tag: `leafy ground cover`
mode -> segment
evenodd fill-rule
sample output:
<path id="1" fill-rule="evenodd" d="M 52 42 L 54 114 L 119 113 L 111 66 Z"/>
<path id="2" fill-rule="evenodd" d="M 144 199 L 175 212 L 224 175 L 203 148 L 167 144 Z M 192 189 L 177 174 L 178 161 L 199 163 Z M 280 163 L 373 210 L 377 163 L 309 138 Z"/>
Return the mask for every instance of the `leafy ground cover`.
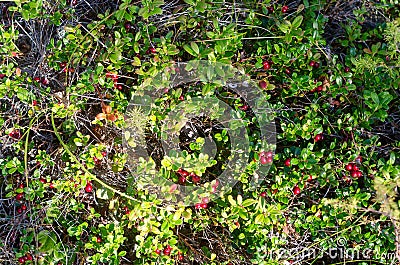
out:
<path id="1" fill-rule="evenodd" d="M 195 0 L 175 1 L 42 0 L 18 1 L 0 3 L 0 163 L 1 167 L 0 242 L 0 264 L 386 264 L 394 264 L 400 260 L 400 214 L 398 206 L 400 178 L 400 135 L 399 72 L 400 32 L 399 5 L 396 0 L 370 1 L 355 0 L 347 1 L 304 0 L 300 1 L 213 1 Z M 267 145 L 262 145 L 260 124 L 250 103 L 233 90 L 222 85 L 199 82 L 164 89 L 150 114 L 129 106 L 162 71 L 176 73 L 175 65 L 191 60 L 199 60 L 230 65 L 257 84 L 260 100 L 269 106 L 270 122 L 274 121 L 274 141 Z M 227 104 L 246 127 L 249 160 L 235 177 L 236 185 L 224 188 L 219 177 L 232 159 L 233 138 L 225 127 L 207 115 L 188 120 L 186 127 L 178 131 L 181 152 L 164 153 L 160 142 L 169 113 L 185 103 L 195 112 L 208 106 L 198 101 L 193 105 L 193 98 L 215 98 Z M 198 202 L 187 206 L 171 203 L 178 191 L 171 187 L 162 201 L 156 192 L 148 191 L 137 177 L 145 172 L 187 187 L 205 187 Z M 149 161 L 135 160 L 129 151 L 141 137 L 151 157 Z M 258 169 L 264 165 L 270 167 L 261 184 L 255 189 L 250 183 Z M 217 151 L 215 157 L 208 157 L 201 152 L 208 139 L 214 140 Z M 207 75 L 222 75 L 217 71 Z"/>

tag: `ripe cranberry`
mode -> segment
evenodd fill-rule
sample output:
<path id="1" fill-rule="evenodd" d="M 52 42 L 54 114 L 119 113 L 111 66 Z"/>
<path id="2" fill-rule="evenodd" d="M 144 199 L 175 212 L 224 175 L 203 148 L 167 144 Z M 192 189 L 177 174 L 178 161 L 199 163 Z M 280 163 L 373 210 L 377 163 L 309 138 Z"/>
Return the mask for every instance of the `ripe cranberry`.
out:
<path id="1" fill-rule="evenodd" d="M 18 193 L 16 196 L 16 200 L 20 201 L 20 199 L 21 201 L 24 196 L 24 194 L 22 193 Z"/>
<path id="2" fill-rule="evenodd" d="M 259 83 L 260 88 L 262 89 L 266 89 L 267 87 L 267 82 L 263 80 L 262 79 Z"/>
<path id="3" fill-rule="evenodd" d="M 50 183 L 49 186 L 50 189 L 54 189 L 55 188 L 54 183 Z"/>
<path id="4" fill-rule="evenodd" d="M 359 156 L 355 159 L 356 163 L 361 163 L 362 161 L 362 156 Z"/>
<path id="5" fill-rule="evenodd" d="M 154 251 L 157 255 L 160 255 L 161 254 L 161 250 L 157 249 Z"/>
<path id="6" fill-rule="evenodd" d="M 273 158 L 271 157 L 267 157 L 266 159 L 266 163 L 269 164 L 271 164 L 273 162 Z"/>
<path id="7" fill-rule="evenodd" d="M 249 106 L 245 104 L 241 106 L 238 108 L 244 111 L 247 111 L 249 107 Z"/>
<path id="8" fill-rule="evenodd" d="M 106 78 L 110 78 L 114 80 L 118 79 L 118 75 L 114 73 L 108 72 L 106 74 Z"/>
<path id="9" fill-rule="evenodd" d="M 273 13 L 274 11 L 274 7 L 273 6 L 269 6 L 268 8 L 267 6 L 267 9 L 269 13 Z"/>
<path id="10" fill-rule="evenodd" d="M 314 68 L 319 68 L 320 64 L 317 62 L 314 63 Z"/>
<path id="11" fill-rule="evenodd" d="M 19 130 L 13 130 L 13 131 L 9 133 L 9 136 L 12 138 L 17 140 L 21 138 L 21 134 Z"/>
<path id="12" fill-rule="evenodd" d="M 350 73 L 350 68 L 349 67 L 345 67 L 344 70 L 344 72 L 348 73 L 349 71 Z"/>
<path id="13" fill-rule="evenodd" d="M 265 191 L 263 192 L 262 192 L 258 195 L 262 197 L 266 197 L 267 193 Z"/>
<path id="14" fill-rule="evenodd" d="M 189 172 L 187 172 L 187 171 L 180 168 L 181 169 L 178 169 L 177 173 L 178 173 L 182 176 L 186 177 L 189 176 Z"/>
<path id="15" fill-rule="evenodd" d="M 291 70 L 288 68 L 286 68 L 285 71 L 286 74 L 289 75 L 291 74 Z"/>
<path id="16" fill-rule="evenodd" d="M 178 259 L 179 261 L 183 261 L 184 258 L 182 254 L 178 254 Z"/>
<path id="17" fill-rule="evenodd" d="M 25 261 L 24 257 L 20 257 L 19 259 L 18 257 L 18 262 L 22 264 L 26 263 L 25 262 Z"/>
<path id="18" fill-rule="evenodd" d="M 190 172 L 191 179 L 192 177 L 192 182 L 195 183 L 201 182 L 199 181 L 201 180 L 200 176 L 197 175 L 192 172 L 191 174 Z"/>
<path id="19" fill-rule="evenodd" d="M 44 85 L 48 85 L 49 84 L 49 80 L 48 79 L 44 77 L 44 78 L 41 79 L 41 83 Z"/>
<path id="20" fill-rule="evenodd" d="M 96 239 L 97 244 L 98 243 L 101 243 L 102 241 L 101 237 L 98 236 Z"/>
<path id="21" fill-rule="evenodd" d="M 169 88 L 164 88 L 163 91 L 164 94 L 168 94 L 169 92 Z"/>
<path id="22" fill-rule="evenodd" d="M 23 189 L 24 188 L 24 184 L 20 183 L 22 184 L 19 184 L 18 188 Z"/>
<path id="23" fill-rule="evenodd" d="M 353 166 L 350 162 L 350 164 L 347 164 L 345 167 L 346 170 L 348 171 L 352 171 L 353 170 Z"/>
<path id="24" fill-rule="evenodd" d="M 308 179 L 306 180 L 309 182 L 311 182 L 313 179 L 312 175 L 309 175 Z"/>
<path id="25" fill-rule="evenodd" d="M 289 7 L 285 5 L 286 6 L 283 6 L 281 10 L 283 12 L 281 13 L 286 13 L 288 11 Z"/>
<path id="26" fill-rule="evenodd" d="M 180 184 L 185 184 L 187 180 L 186 177 L 182 176 L 179 176 L 178 180 Z"/>
<path id="27" fill-rule="evenodd" d="M 40 82 L 40 77 L 35 77 L 32 79 L 36 82 Z"/>
<path id="28" fill-rule="evenodd" d="M 181 94 L 179 98 L 177 98 L 181 101 L 184 101 L 184 96 L 182 95 Z"/>
<path id="29" fill-rule="evenodd" d="M 285 160 L 284 165 L 288 167 L 292 166 L 291 165 L 291 159 L 289 158 Z"/>
<path id="30" fill-rule="evenodd" d="M 202 209 L 207 209 L 208 205 L 207 203 L 201 203 L 200 206 Z"/>
<path id="31" fill-rule="evenodd" d="M 87 184 L 85 188 L 85 191 L 88 193 L 92 192 L 93 188 L 91 183 L 89 182 L 87 182 Z"/>
<path id="32" fill-rule="evenodd" d="M 316 90 L 318 92 L 319 92 L 323 91 L 323 86 L 321 85 L 317 87 Z"/>
<path id="33" fill-rule="evenodd" d="M 169 245 L 163 250 L 163 254 L 166 255 L 170 255 L 171 251 L 172 250 L 170 246 Z"/>
<path id="34" fill-rule="evenodd" d="M 0 74 L 0 79 L 6 78 L 4 77 L 7 75 L 3 74 Z"/>
<path id="35" fill-rule="evenodd" d="M 22 211 L 26 211 L 27 210 L 27 206 L 26 205 L 22 205 L 21 208 Z"/>
<path id="36" fill-rule="evenodd" d="M 271 158 L 273 157 L 273 153 L 271 151 L 265 152 L 264 151 L 260 153 L 260 157 L 264 157 Z"/>
<path id="37" fill-rule="evenodd" d="M 353 169 L 354 171 L 358 171 L 359 169 L 359 167 L 357 165 L 353 164 Z"/>
<path id="38" fill-rule="evenodd" d="M 21 208 L 17 208 L 17 213 L 20 214 L 23 212 Z"/>
<path id="39" fill-rule="evenodd" d="M 67 66 L 67 62 L 63 62 L 59 63 L 60 68 L 63 69 Z"/>
<path id="40" fill-rule="evenodd" d="M 95 155 L 93 158 L 94 163 L 97 165 L 101 164 L 101 162 Z"/>
<path id="41" fill-rule="evenodd" d="M 271 68 L 271 64 L 267 61 L 264 61 L 263 63 L 263 67 L 266 71 L 267 70 Z"/>
<path id="42" fill-rule="evenodd" d="M 353 170 L 352 170 L 350 174 L 352 176 L 350 177 L 357 178 L 358 174 L 357 171 Z"/>
<path id="43" fill-rule="evenodd" d="M 74 6 L 78 4 L 78 0 L 71 0 L 71 5 Z"/>
<path id="44" fill-rule="evenodd" d="M 201 209 L 201 205 L 202 204 L 199 203 L 195 204 L 195 209 Z"/>
<path id="45" fill-rule="evenodd" d="M 153 53 L 157 53 L 157 51 L 154 47 L 150 47 L 152 48 L 149 48 L 149 52 L 155 54 Z"/>
<path id="46" fill-rule="evenodd" d="M 128 31 L 132 28 L 132 24 L 128 21 L 129 22 L 125 22 L 124 26 L 127 31 Z"/>
<path id="47" fill-rule="evenodd" d="M 46 179 L 42 178 L 40 178 L 39 181 L 44 184 L 47 182 Z"/>
<path id="48" fill-rule="evenodd" d="M 318 134 L 314 137 L 314 141 L 317 142 L 323 140 L 323 134 Z"/>
<path id="49" fill-rule="evenodd" d="M 208 197 L 204 197 L 203 199 L 202 197 L 202 203 L 206 203 L 205 204 L 209 203 L 209 198 Z"/>
<path id="50" fill-rule="evenodd" d="M 29 253 L 28 253 L 24 256 L 26 256 L 27 260 L 33 260 L 32 255 Z"/>
<path id="51" fill-rule="evenodd" d="M 103 157 L 106 157 L 107 156 L 107 152 L 106 151 L 102 151 L 101 153 Z"/>
<path id="52" fill-rule="evenodd" d="M 117 84 L 116 86 L 116 90 L 117 89 L 121 91 L 123 88 L 124 87 L 120 84 Z"/>
<path id="53" fill-rule="evenodd" d="M 33 100 L 32 103 L 33 106 L 36 106 L 37 105 L 37 101 L 35 100 Z"/>
<path id="54" fill-rule="evenodd" d="M 294 196 L 295 195 L 301 194 L 300 193 L 301 191 L 299 187 L 297 186 L 296 185 L 293 189 Z"/>
<path id="55" fill-rule="evenodd" d="M 316 66 L 315 65 L 315 61 L 310 61 L 309 65 L 312 67 Z"/>
<path id="56" fill-rule="evenodd" d="M 263 165 L 267 164 L 269 160 L 267 159 L 270 159 L 264 156 L 263 156 L 261 157 L 260 158 L 260 163 Z"/>

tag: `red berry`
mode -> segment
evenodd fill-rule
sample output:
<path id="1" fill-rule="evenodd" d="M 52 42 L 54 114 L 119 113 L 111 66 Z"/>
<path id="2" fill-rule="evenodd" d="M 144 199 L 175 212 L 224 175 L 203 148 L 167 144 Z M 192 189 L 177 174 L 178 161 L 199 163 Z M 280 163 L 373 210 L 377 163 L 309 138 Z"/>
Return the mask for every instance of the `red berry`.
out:
<path id="1" fill-rule="evenodd" d="M 62 62 L 60 63 L 59 64 L 60 68 L 63 69 L 67 66 L 67 63 L 66 62 Z"/>
<path id="2" fill-rule="evenodd" d="M 26 255 L 27 260 L 33 260 L 32 255 L 28 253 Z"/>
<path id="3" fill-rule="evenodd" d="M 264 165 L 268 163 L 268 158 L 267 158 L 263 156 L 261 157 L 260 158 L 260 162 L 263 166 Z"/>
<path id="4" fill-rule="evenodd" d="M 361 171 L 357 171 L 356 173 L 356 177 L 359 178 L 363 177 L 362 176 L 362 172 Z"/>
<path id="5" fill-rule="evenodd" d="M 116 90 L 117 89 L 121 91 L 123 88 L 124 87 L 120 84 L 117 84 L 116 86 Z"/>
<path id="6" fill-rule="evenodd" d="M 245 104 L 241 106 L 238 108 L 244 111 L 247 111 L 249 107 L 247 107 L 249 106 Z"/>
<path id="7" fill-rule="evenodd" d="M 301 191 L 299 187 L 297 186 L 296 185 L 293 189 L 294 196 L 295 195 L 301 194 L 300 193 Z"/>
<path id="8" fill-rule="evenodd" d="M 284 163 L 286 165 L 284 166 L 290 167 L 291 165 L 291 159 L 289 158 L 287 159 L 286 159 Z"/>
<path id="9" fill-rule="evenodd" d="M 21 200 L 24 196 L 24 194 L 22 193 L 18 193 L 16 196 L 16 200 L 19 200 L 17 201 Z"/>
<path id="10" fill-rule="evenodd" d="M 21 138 L 21 134 L 19 130 L 13 130 L 13 131 L 9 133 L 9 136 L 12 138 L 17 140 Z"/>
<path id="11" fill-rule="evenodd" d="M 171 251 L 171 249 L 169 245 L 163 250 L 163 254 L 166 255 L 170 255 Z"/>
<path id="12" fill-rule="evenodd" d="M 344 70 L 344 72 L 348 73 L 349 71 L 350 73 L 350 68 L 349 67 L 345 67 Z"/>
<path id="13" fill-rule="evenodd" d="M 262 89 L 266 89 L 267 85 L 267 82 L 263 80 L 262 79 L 259 83 L 260 88 Z"/>
<path id="14" fill-rule="evenodd" d="M 201 208 L 206 209 L 208 206 L 208 204 L 206 203 L 201 203 L 200 206 Z"/>
<path id="15" fill-rule="evenodd" d="M 346 170 L 348 171 L 352 171 L 353 169 L 353 165 L 351 164 L 347 164 L 345 167 Z"/>
<path id="16" fill-rule="evenodd" d="M 315 68 L 319 68 L 320 64 L 317 62 L 315 62 L 314 65 Z"/>
<path id="17" fill-rule="evenodd" d="M 181 101 L 184 101 L 184 96 L 182 95 L 181 94 L 179 98 L 177 98 Z"/>
<path id="18" fill-rule="evenodd" d="M 18 257 L 18 262 L 22 264 L 26 262 L 25 261 L 24 257 L 20 257 L 19 259 Z"/>
<path id="19" fill-rule="evenodd" d="M 362 161 L 362 156 L 359 156 L 355 159 L 356 163 L 361 163 Z"/>
<path id="20" fill-rule="evenodd" d="M 21 207 L 22 211 L 26 211 L 27 210 L 27 206 L 26 205 L 22 205 Z"/>
<path id="21" fill-rule="evenodd" d="M 202 203 L 206 203 L 205 204 L 209 203 L 209 198 L 208 197 L 204 197 L 203 199 L 202 197 Z"/>
<path id="22" fill-rule="evenodd" d="M 267 6 L 267 11 L 268 9 L 269 13 L 273 13 L 274 11 L 274 7 L 273 6 L 269 6 L 268 8 Z"/>
<path id="23" fill-rule="evenodd" d="M 161 254 L 161 250 L 157 249 L 154 251 L 157 255 L 160 255 Z"/>
<path id="24" fill-rule="evenodd" d="M 309 182 L 311 182 L 313 179 L 312 175 L 309 175 L 308 179 L 306 180 Z"/>
<path id="25" fill-rule="evenodd" d="M 18 187 L 18 188 L 23 189 L 24 188 L 24 184 L 20 184 Z"/>
<path id="26" fill-rule="evenodd" d="M 288 68 L 286 68 L 285 71 L 286 74 L 289 75 L 291 74 L 291 70 Z"/>
<path id="27" fill-rule="evenodd" d="M 32 103 L 33 106 L 36 106 L 37 105 L 37 101 L 35 100 L 33 100 Z"/>
<path id="28" fill-rule="evenodd" d="M 179 176 L 178 180 L 180 184 L 185 184 L 187 180 L 186 177 L 182 176 Z"/>
<path id="29" fill-rule="evenodd" d="M 102 241 L 101 237 L 97 237 L 96 240 L 97 243 L 101 243 Z"/>
<path id="30" fill-rule="evenodd" d="M 55 188 L 54 183 L 50 183 L 49 186 L 50 189 L 54 189 Z"/>
<path id="31" fill-rule="evenodd" d="M 187 170 L 180 169 L 179 171 L 178 169 L 178 173 L 182 176 L 186 177 L 189 176 L 189 172 L 185 171 Z"/>
<path id="32" fill-rule="evenodd" d="M 316 90 L 318 92 L 319 92 L 323 91 L 323 86 L 321 85 L 317 87 Z"/>
<path id="33" fill-rule="evenodd" d="M 89 193 L 93 190 L 93 188 L 90 182 L 88 182 L 85 188 L 85 190 L 88 194 Z"/>
<path id="34" fill-rule="evenodd" d="M 7 75 L 3 74 L 0 74 L 0 79 L 6 78 L 4 77 Z"/>
<path id="35" fill-rule="evenodd" d="M 283 12 L 281 13 L 286 13 L 288 11 L 289 7 L 285 5 L 286 6 L 283 6 L 281 10 Z"/>
<path id="36" fill-rule="evenodd" d="M 357 165 L 353 164 L 353 169 L 354 171 L 358 171 L 359 169 L 359 167 Z"/>
<path id="37" fill-rule="evenodd" d="M 184 258 L 182 254 L 178 254 L 178 259 L 179 261 L 183 261 Z"/>
<path id="38" fill-rule="evenodd" d="M 130 22 L 125 22 L 124 26 L 127 31 L 129 31 L 131 29 L 132 25 Z"/>
<path id="39" fill-rule="evenodd" d="M 101 161 L 95 156 L 94 158 L 93 156 L 93 160 L 96 165 L 97 165 L 101 164 Z"/>
<path id="40" fill-rule="evenodd" d="M 44 184 L 47 182 L 46 179 L 42 178 L 40 178 L 39 181 Z"/>
<path id="41" fill-rule="evenodd" d="M 263 67 L 266 71 L 267 70 L 271 68 L 271 64 L 267 61 L 264 61 L 263 63 Z"/>
<path id="42" fill-rule="evenodd" d="M 107 156 L 107 152 L 105 151 L 104 151 L 100 153 L 103 155 L 101 156 L 106 157 Z"/>
<path id="43" fill-rule="evenodd" d="M 49 80 L 48 79 L 44 77 L 44 78 L 41 79 L 41 83 L 44 85 L 48 85 L 49 84 Z"/>
<path id="44" fill-rule="evenodd" d="M 195 204 L 195 209 L 201 209 L 201 205 L 202 204 L 199 203 Z"/>
<path id="45" fill-rule="evenodd" d="M 350 177 L 356 178 L 358 175 L 357 171 L 353 170 L 352 170 L 350 174 L 352 176 Z"/>
<path id="46" fill-rule="evenodd" d="M 314 141 L 317 142 L 323 140 L 323 135 L 322 134 L 318 134 L 314 137 Z"/>
<path id="47" fill-rule="evenodd" d="M 195 183 L 201 182 L 199 181 L 201 180 L 200 176 L 197 175 L 192 172 L 191 174 L 190 172 L 191 179 L 192 177 L 192 182 Z"/>
<path id="48" fill-rule="evenodd" d="M 263 192 L 262 192 L 258 195 L 262 197 L 266 197 L 267 193 L 265 191 Z"/>
<path id="49" fill-rule="evenodd" d="M 152 54 L 157 53 L 157 51 L 154 47 L 150 47 L 152 48 L 149 48 L 149 52 L 154 53 Z"/>
<path id="50" fill-rule="evenodd" d="M 40 78 L 39 77 L 35 77 L 32 79 L 36 82 L 40 82 Z"/>
<path id="51" fill-rule="evenodd" d="M 315 65 L 315 61 L 310 61 L 309 65 L 312 67 L 316 66 Z"/>
<path id="52" fill-rule="evenodd" d="M 20 214 L 23 212 L 21 208 L 17 208 L 17 213 Z"/>

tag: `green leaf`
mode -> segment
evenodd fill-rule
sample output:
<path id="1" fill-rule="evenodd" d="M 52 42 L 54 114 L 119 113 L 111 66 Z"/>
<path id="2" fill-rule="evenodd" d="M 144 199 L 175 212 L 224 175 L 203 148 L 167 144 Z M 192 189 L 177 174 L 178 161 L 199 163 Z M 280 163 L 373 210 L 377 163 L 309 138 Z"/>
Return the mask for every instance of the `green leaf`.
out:
<path id="1" fill-rule="evenodd" d="M 39 250 L 42 252 L 50 252 L 55 250 L 56 239 L 56 235 L 52 232 L 50 232 L 46 230 L 43 230 L 38 233 L 37 237 L 40 244 Z"/>
<path id="2" fill-rule="evenodd" d="M 189 45 L 185 44 L 183 47 L 185 50 L 187 52 L 193 56 L 196 56 L 196 53 L 194 51 Z"/>
<path id="3" fill-rule="evenodd" d="M 198 46 L 195 42 L 191 42 L 191 44 L 190 44 L 192 49 L 196 54 L 197 56 L 199 53 L 199 47 Z"/>
<path id="4" fill-rule="evenodd" d="M 242 204 L 243 207 L 247 207 L 257 202 L 256 200 L 252 199 L 246 199 Z"/>
<path id="5" fill-rule="evenodd" d="M 299 16 L 295 18 L 292 23 L 292 29 L 297 29 L 301 24 L 303 20 L 303 16 Z"/>
<path id="6" fill-rule="evenodd" d="M 372 100 L 373 100 L 376 105 L 379 105 L 380 102 L 379 97 L 375 92 L 371 92 L 371 96 L 370 94 Z"/>

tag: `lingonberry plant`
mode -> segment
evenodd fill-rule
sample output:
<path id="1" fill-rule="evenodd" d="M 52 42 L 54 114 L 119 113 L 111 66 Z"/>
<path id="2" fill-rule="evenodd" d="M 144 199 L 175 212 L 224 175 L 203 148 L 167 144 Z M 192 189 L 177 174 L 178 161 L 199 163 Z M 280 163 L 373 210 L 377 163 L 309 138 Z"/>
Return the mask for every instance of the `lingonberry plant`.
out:
<path id="1" fill-rule="evenodd" d="M 228 1 L 96 0 L 88 1 L 66 0 L 1 1 L 0 8 L 0 163 L 1 168 L 0 243 L 2 264 L 299 264 L 311 264 L 357 262 L 361 264 L 385 264 L 400 259 L 398 190 L 400 175 L 399 91 L 400 37 L 399 7 L 396 1 L 349 1 L 337 4 L 325 0 L 261 1 Z M 228 86 L 200 81 L 173 87 L 163 87 L 149 115 L 141 108 L 129 108 L 131 99 L 137 97 L 146 102 L 143 88 L 151 84 L 160 72 L 177 73 L 176 62 L 198 60 L 230 64 L 256 84 L 259 97 L 248 102 Z M 238 168 L 237 185 L 227 188 L 219 177 L 231 164 L 235 142 L 231 131 L 214 119 L 226 115 L 219 106 L 206 103 L 211 95 L 229 106 L 234 114 L 228 123 L 236 126 L 239 119 L 245 125 L 248 159 L 247 166 Z M 163 147 L 160 142 L 166 139 L 171 113 L 183 105 L 192 115 L 207 107 L 214 116 L 199 115 L 187 121 L 180 113 L 173 118 L 187 123 L 179 132 L 179 153 Z M 266 102 L 276 129 L 276 144 L 263 146 L 255 108 L 261 102 Z M 172 184 L 163 191 L 168 195 L 161 199 L 158 193 L 144 188 L 147 183 L 138 181 L 140 175 L 155 174 Z M 176 196 L 181 188 L 204 187 L 201 193 L 191 193 L 193 205 L 184 205 Z M 131 149 L 144 144 L 151 159 L 132 165 Z M 331 255 L 330 249 L 338 248 L 365 255 Z M 210 140 L 215 144 L 213 157 L 203 153 Z M 225 76 L 226 72 L 207 70 L 206 76 Z M 259 167 L 270 167 L 266 176 L 256 176 Z M 251 186 L 256 177 L 264 178 L 258 187 Z M 302 255 L 308 249 L 315 255 Z"/>

